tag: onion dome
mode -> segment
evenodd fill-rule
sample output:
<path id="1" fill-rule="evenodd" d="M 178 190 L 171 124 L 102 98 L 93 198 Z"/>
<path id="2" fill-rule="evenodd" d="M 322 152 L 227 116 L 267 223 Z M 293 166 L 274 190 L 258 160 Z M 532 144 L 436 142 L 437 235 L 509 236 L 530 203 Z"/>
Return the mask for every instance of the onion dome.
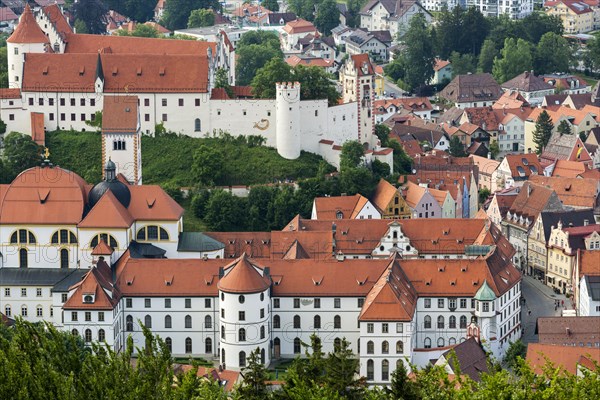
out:
<path id="1" fill-rule="evenodd" d="M 91 208 L 95 205 L 106 192 L 110 190 L 118 201 L 127 209 L 131 200 L 131 194 L 128 186 L 116 178 L 116 164 L 109 159 L 105 167 L 105 180 L 97 184 L 90 190 L 88 200 Z"/>

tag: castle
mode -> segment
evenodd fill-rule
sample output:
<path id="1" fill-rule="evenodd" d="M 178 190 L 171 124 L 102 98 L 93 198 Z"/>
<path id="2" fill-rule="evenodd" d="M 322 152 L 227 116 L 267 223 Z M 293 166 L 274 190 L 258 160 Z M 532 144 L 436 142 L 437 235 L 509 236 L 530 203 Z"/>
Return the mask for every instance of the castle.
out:
<path id="1" fill-rule="evenodd" d="M 14 32 L 7 40 L 8 54 L 9 88 L 0 91 L 0 118 L 7 123 L 7 132 L 16 131 L 28 134 L 42 144 L 45 132 L 59 129 L 90 130 L 86 121 L 94 121 L 97 112 L 104 109 L 105 96 L 138 96 L 141 134 L 153 134 L 157 124 L 163 124 L 168 131 L 199 137 L 223 131 L 233 135 L 260 135 L 285 158 L 297 158 L 302 150 L 319 154 L 332 164 L 337 165 L 341 146 L 346 140 L 360 140 L 367 151 L 367 159 L 376 158 L 393 166 L 392 153 L 380 148 L 374 132 L 373 94 L 374 70 L 367 55 L 352 56 L 345 65 L 340 78 L 343 89 L 342 103 L 329 108 L 327 100 L 300 100 L 300 84 L 293 82 L 280 83 L 275 99 L 253 99 L 246 87 L 233 87 L 237 95 L 232 99 L 221 89 L 214 88 L 215 71 L 219 68 L 235 69 L 235 54 L 224 31 L 216 43 L 196 41 L 77 34 L 72 31 L 57 5 L 41 8 L 37 15 L 27 6 Z"/>

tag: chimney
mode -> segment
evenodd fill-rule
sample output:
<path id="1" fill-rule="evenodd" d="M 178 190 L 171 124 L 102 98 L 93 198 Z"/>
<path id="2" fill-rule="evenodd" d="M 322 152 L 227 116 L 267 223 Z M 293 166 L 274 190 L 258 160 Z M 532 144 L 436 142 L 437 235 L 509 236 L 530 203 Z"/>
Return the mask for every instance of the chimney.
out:
<path id="1" fill-rule="evenodd" d="M 270 267 L 264 267 L 263 274 L 263 275 L 268 277 L 269 275 L 270 277 Z"/>
<path id="2" fill-rule="evenodd" d="M 588 219 L 584 219 L 584 223 L 583 224 L 584 226 L 588 226 L 589 224 L 589 220 Z"/>
<path id="3" fill-rule="evenodd" d="M 487 158 L 489 159 L 493 158 L 491 156 L 491 152 L 488 152 L 487 154 Z"/>

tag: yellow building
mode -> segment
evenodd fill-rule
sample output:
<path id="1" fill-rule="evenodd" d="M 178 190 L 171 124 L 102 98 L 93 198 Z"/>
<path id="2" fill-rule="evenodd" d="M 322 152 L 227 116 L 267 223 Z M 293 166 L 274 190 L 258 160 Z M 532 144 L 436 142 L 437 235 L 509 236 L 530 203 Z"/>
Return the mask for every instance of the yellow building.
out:
<path id="1" fill-rule="evenodd" d="M 546 13 L 549 15 L 558 16 L 562 21 L 565 33 L 570 34 L 586 33 L 592 31 L 594 28 L 594 10 L 588 5 L 583 2 L 567 0 L 551 2 L 546 2 Z"/>
<path id="2" fill-rule="evenodd" d="M 375 96 L 380 97 L 384 96 L 385 86 L 384 74 L 383 67 L 382 67 L 378 65 L 376 66 L 375 67 Z"/>
<path id="3" fill-rule="evenodd" d="M 405 200 L 397 189 L 391 184 L 383 179 L 381 179 L 371 199 L 371 201 L 380 212 L 382 219 L 411 219 L 411 210 Z"/>

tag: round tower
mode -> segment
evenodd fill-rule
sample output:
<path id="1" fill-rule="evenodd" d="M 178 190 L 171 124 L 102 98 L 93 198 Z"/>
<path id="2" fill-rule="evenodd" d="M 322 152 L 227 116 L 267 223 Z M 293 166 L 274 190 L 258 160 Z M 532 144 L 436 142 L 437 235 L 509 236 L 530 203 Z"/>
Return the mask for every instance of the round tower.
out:
<path id="1" fill-rule="evenodd" d="M 19 22 L 13 33 L 7 40 L 8 78 L 10 88 L 21 88 L 25 58 L 25 53 L 42 53 L 46 52 L 49 45 L 49 40 L 37 23 L 33 14 L 28 4 L 26 4 L 24 11 L 20 18 Z"/>
<path id="2" fill-rule="evenodd" d="M 276 145 L 278 153 L 283 157 L 287 159 L 295 159 L 299 157 L 301 148 L 300 135 L 300 82 L 284 82 L 275 84 L 277 88 L 276 97 Z"/>
<path id="3" fill-rule="evenodd" d="M 475 310 L 474 314 L 477 319 L 477 324 L 481 338 L 487 341 L 496 340 L 496 314 L 495 305 L 497 297 L 492 289 L 485 280 L 474 296 L 475 302 Z"/>
<path id="4" fill-rule="evenodd" d="M 270 331 L 269 327 L 270 315 L 270 287 L 271 281 L 268 268 L 262 268 L 244 255 L 227 266 L 220 273 L 221 277 L 218 284 L 219 294 L 220 320 L 220 364 L 228 369 L 240 370 L 247 366 L 249 357 L 252 352 L 259 348 L 259 361 L 267 367 L 270 362 Z"/>

